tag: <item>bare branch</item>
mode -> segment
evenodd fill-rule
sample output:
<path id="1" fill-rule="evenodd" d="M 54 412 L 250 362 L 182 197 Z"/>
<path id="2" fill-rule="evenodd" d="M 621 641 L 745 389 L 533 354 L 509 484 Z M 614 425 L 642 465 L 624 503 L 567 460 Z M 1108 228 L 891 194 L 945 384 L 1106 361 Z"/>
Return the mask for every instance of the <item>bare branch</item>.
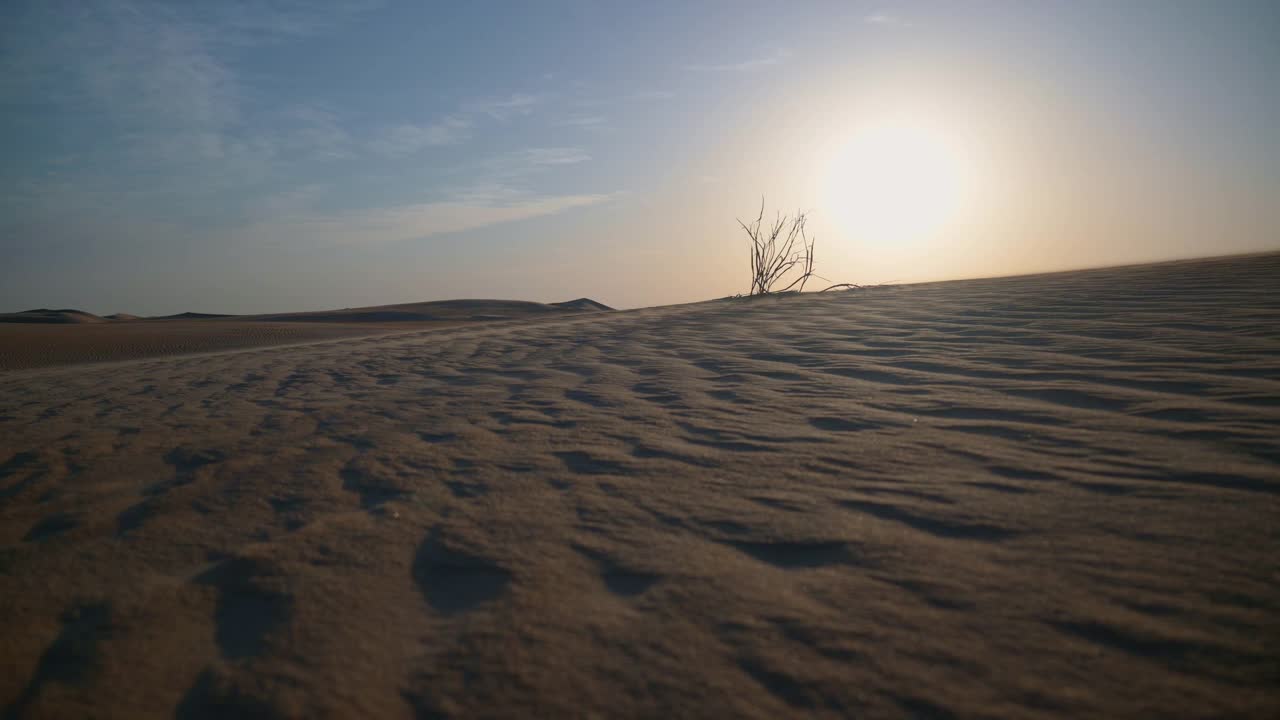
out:
<path id="1" fill-rule="evenodd" d="M 783 292 L 803 292 L 809 280 L 815 277 L 825 280 L 814 273 L 816 238 L 810 238 L 806 233 L 807 214 L 800 209 L 793 215 L 776 214 L 769 226 L 764 225 L 765 202 L 763 197 L 757 219 L 749 223 L 739 219 L 739 225 L 747 235 L 751 243 L 750 252 L 751 286 L 749 294 L 753 296 Z M 861 287 L 851 284 L 839 284 L 826 288 L 822 292 L 839 287 Z"/>

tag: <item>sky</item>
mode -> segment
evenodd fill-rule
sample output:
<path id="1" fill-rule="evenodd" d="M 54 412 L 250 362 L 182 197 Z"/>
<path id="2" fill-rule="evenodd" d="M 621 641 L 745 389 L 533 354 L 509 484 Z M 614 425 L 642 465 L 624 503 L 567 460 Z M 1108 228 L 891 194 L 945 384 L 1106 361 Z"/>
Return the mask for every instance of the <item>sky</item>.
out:
<path id="1" fill-rule="evenodd" d="M 883 283 L 978 277 L 1280 249 L 1280 4 L 1264 2 L 568 2 L 191 1 L 6 2 L 0 36 L 0 311 L 71 307 L 99 313 L 280 312 L 470 297 L 557 301 L 586 296 L 619 308 L 690 302 L 748 290 L 748 244 L 736 220 L 766 213 L 806 211 L 820 275 L 834 282 Z"/>

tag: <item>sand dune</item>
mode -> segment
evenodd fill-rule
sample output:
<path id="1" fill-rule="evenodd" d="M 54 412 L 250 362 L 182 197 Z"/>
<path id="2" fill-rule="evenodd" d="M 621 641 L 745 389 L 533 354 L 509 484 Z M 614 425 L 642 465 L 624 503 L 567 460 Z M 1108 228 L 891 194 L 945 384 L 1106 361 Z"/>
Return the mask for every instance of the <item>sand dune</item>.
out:
<path id="1" fill-rule="evenodd" d="M 0 703 L 12 717 L 585 717 L 1278 717 L 1280 701 L 1280 255 L 925 285 L 861 292 L 724 301 L 614 313 L 581 313 L 209 355 L 15 371 L 0 375 Z"/>
<path id="2" fill-rule="evenodd" d="M 610 307 L 588 298 L 580 298 L 576 300 L 556 303 L 552 303 L 552 305 L 563 309 L 577 311 L 608 311 L 613 309 Z"/>
<path id="3" fill-rule="evenodd" d="M 88 312 L 72 309 L 59 309 L 55 310 L 42 308 L 12 313 L 0 314 L 0 323 L 43 324 L 71 324 L 102 323 L 108 320 Z"/>
<path id="4" fill-rule="evenodd" d="M 415 322 L 480 321 L 500 319 L 515 319 L 545 316 L 567 312 L 606 311 L 611 308 L 592 300 L 583 298 L 574 301 L 547 304 L 527 301 L 495 300 L 455 300 L 378 306 L 327 311 L 248 316 L 257 320 L 308 322 Z"/>
<path id="5" fill-rule="evenodd" d="M 199 320 L 214 319 L 233 318 L 237 316 L 227 314 L 209 313 L 191 312 L 190 311 L 170 315 L 146 318 L 152 320 Z"/>
<path id="6" fill-rule="evenodd" d="M 307 323 L 273 323 L 245 321 L 144 321 L 84 325 L 28 324 L 0 325 L 0 371 L 74 364 L 104 362 L 211 352 L 373 335 L 404 330 L 404 326 L 365 324 L 320 325 Z"/>
<path id="7" fill-rule="evenodd" d="M 13 313 L 0 314 L 0 323 L 47 324 L 99 323 L 111 320 L 147 320 L 154 321 L 232 319 L 246 321 L 323 322 L 426 322 L 524 318 L 567 312 L 585 312 L 608 311 L 613 309 L 588 297 L 570 301 L 553 303 L 509 300 L 466 299 L 399 304 L 321 311 L 248 315 L 190 312 L 144 318 L 126 313 L 118 313 L 102 317 L 81 310 L 69 309 L 52 310 L 43 308 Z"/>
<path id="8" fill-rule="evenodd" d="M 585 298 L 564 303 L 545 304 L 532 302 L 492 300 L 456 300 L 301 313 L 240 316 L 189 312 L 152 319 L 117 314 L 106 319 L 73 310 L 40 310 L 0 317 L 0 370 L 214 352 L 253 347 L 311 342 L 454 326 L 465 323 L 544 319 L 572 312 L 597 312 L 611 308 Z M 88 328 L 84 323 L 100 323 Z M 3 320 L 17 316 L 23 319 Z"/>

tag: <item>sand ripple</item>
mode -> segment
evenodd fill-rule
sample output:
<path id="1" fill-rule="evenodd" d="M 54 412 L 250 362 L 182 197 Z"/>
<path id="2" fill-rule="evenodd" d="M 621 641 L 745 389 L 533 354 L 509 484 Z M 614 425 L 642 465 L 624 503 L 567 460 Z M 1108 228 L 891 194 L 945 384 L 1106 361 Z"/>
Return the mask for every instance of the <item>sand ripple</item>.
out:
<path id="1" fill-rule="evenodd" d="M 1280 708 L 1280 442 L 1280 256 L 1271 256 L 814 296 L 740 300 L 106 365 L 0 374 L 0 633 L 5 645 L 0 701 L 14 716 L 556 716 L 1275 717 Z"/>

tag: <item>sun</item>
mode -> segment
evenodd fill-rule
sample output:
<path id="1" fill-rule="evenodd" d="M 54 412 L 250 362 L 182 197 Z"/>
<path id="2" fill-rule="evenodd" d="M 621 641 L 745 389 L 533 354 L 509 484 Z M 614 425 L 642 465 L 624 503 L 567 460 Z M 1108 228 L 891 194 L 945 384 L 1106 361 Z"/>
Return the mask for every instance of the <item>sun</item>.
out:
<path id="1" fill-rule="evenodd" d="M 826 185 L 827 207 L 853 240 L 884 245 L 906 245 L 935 237 L 970 208 L 975 183 L 973 163 L 962 143 L 942 128 L 923 121 L 905 118 L 862 126 L 852 133 L 842 147 L 830 155 Z"/>

